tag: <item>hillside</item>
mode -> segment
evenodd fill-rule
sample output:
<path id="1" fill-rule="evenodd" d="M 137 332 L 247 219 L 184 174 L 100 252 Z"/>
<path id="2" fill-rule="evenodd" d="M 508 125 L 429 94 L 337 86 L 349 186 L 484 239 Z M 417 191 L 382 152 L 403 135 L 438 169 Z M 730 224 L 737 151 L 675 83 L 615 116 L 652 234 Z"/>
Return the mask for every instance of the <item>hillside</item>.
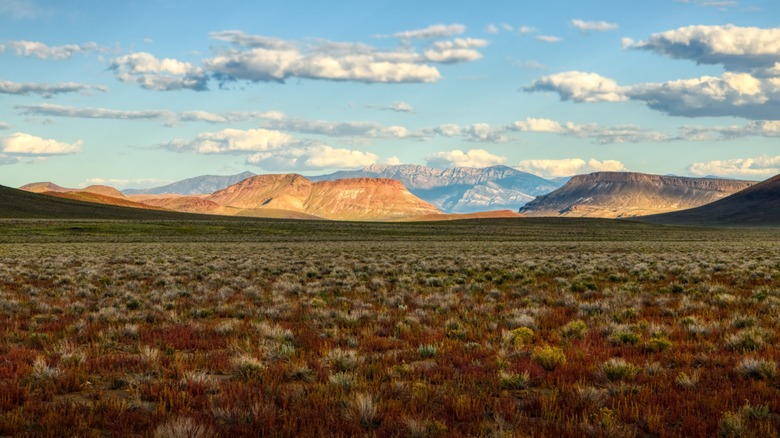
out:
<path id="1" fill-rule="evenodd" d="M 100 204 L 44 195 L 6 187 L 0 185 L 0 218 L 33 218 L 56 219 L 114 219 L 137 220 L 214 220 L 216 216 L 197 215 L 155 210 L 148 210 Z"/>
<path id="2" fill-rule="evenodd" d="M 636 219 L 645 222 L 679 225 L 700 226 L 767 227 L 780 227 L 780 174 L 715 202 L 692 209 L 657 215 L 641 217 Z"/>
<path id="3" fill-rule="evenodd" d="M 408 165 L 372 165 L 356 171 L 342 171 L 331 174 L 310 178 L 314 181 L 331 180 L 347 178 L 387 178 L 399 181 L 413 194 L 447 213 L 468 213 L 487 210 L 508 209 L 515 210 L 538 195 L 546 194 L 558 188 L 561 184 L 505 166 L 495 166 L 484 168 L 473 168 L 461 167 L 442 170 L 424 166 Z"/>
<path id="4" fill-rule="evenodd" d="M 563 187 L 548 194 L 537 198 L 521 208 L 520 212 L 528 216 L 559 216 L 615 218 L 640 216 L 692 208 L 713 202 L 751 186 L 756 182 L 706 178 L 692 178 L 665 176 L 626 172 L 598 172 L 572 177 Z"/>

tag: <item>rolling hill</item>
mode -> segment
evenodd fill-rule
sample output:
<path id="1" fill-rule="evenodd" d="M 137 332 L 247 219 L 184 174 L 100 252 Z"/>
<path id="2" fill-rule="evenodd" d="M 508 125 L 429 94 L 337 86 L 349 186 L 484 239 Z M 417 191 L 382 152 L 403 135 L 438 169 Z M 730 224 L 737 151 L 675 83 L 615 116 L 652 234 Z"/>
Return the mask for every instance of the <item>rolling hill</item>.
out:
<path id="1" fill-rule="evenodd" d="M 518 211 L 528 216 L 561 216 L 584 217 L 620 218 L 648 215 L 691 208 L 713 202 L 751 186 L 756 182 L 720 179 L 675 177 L 626 172 L 597 172 L 592 174 L 574 176 L 562 187 L 546 195 L 541 196 L 527 204 Z"/>
<path id="2" fill-rule="evenodd" d="M 780 227 L 780 174 L 765 181 L 754 185 L 720 200 L 695 208 L 663 214 L 641 217 L 635 220 L 646 222 L 675 225 L 704 226 L 751 227 Z"/>
<path id="3" fill-rule="evenodd" d="M 46 195 L 0 186 L 0 218 L 81 219 L 113 219 L 136 220 L 214 220 L 215 216 L 198 215 L 165 211 L 134 208 L 94 203 Z"/>

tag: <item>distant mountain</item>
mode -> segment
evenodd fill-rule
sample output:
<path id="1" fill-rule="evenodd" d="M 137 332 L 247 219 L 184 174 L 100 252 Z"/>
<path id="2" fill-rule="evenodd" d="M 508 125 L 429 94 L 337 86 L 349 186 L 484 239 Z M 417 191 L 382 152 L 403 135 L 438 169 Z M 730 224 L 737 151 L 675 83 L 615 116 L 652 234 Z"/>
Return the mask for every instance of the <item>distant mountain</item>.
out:
<path id="1" fill-rule="evenodd" d="M 249 178 L 214 193 L 204 199 L 231 210 L 234 215 L 266 216 L 269 211 L 276 215 L 280 212 L 294 212 L 314 217 L 339 220 L 391 220 L 440 213 L 435 207 L 423 201 L 408 191 L 402 184 L 395 180 L 375 178 L 356 178 L 314 182 L 300 175 L 294 174 L 285 175 L 261 175 Z"/>
<path id="2" fill-rule="evenodd" d="M 250 177 L 255 176 L 253 172 L 243 172 L 239 174 L 226 176 L 206 175 L 190 178 L 159 187 L 144 189 L 127 189 L 122 192 L 126 195 L 149 194 L 173 194 L 188 195 L 209 194 L 239 182 Z"/>
<path id="3" fill-rule="evenodd" d="M 663 214 L 641 217 L 635 219 L 646 222 L 679 225 L 704 226 L 753 227 L 780 227 L 780 174 L 774 177 L 719 200 L 702 206 L 690 209 Z"/>
<path id="4" fill-rule="evenodd" d="M 413 194 L 439 208 L 446 213 L 468 213 L 487 210 L 510 209 L 515 210 L 537 196 L 551 192 L 562 185 L 543 178 L 505 166 L 496 166 L 484 168 L 452 168 L 443 170 L 417 165 L 372 165 L 359 170 L 349 171 L 342 171 L 310 178 L 314 181 L 331 180 L 346 178 L 389 178 L 400 182 Z"/>
<path id="5" fill-rule="evenodd" d="M 24 185 L 19 188 L 21 190 L 34 193 L 53 192 L 65 192 L 74 191 L 78 189 L 73 189 L 65 188 L 51 182 L 36 182 Z"/>
<path id="6" fill-rule="evenodd" d="M 539 197 L 525 205 L 518 211 L 528 216 L 548 216 L 603 217 L 610 218 L 639 216 L 692 208 L 718 200 L 751 186 L 756 182 L 718 179 L 674 177 L 626 172 L 597 172 L 592 174 L 574 176 L 562 187 L 546 195 Z"/>

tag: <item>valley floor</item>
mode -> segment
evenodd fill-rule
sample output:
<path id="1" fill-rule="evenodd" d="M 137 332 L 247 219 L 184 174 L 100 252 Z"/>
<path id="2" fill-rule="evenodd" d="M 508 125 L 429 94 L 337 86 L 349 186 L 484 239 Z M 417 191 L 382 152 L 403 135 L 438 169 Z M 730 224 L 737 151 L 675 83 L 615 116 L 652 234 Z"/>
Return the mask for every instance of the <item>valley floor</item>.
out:
<path id="1" fill-rule="evenodd" d="M 116 435 L 201 436 L 701 436 L 777 436 L 780 430 L 780 259 L 778 230 L 725 230 L 664 227 L 626 222 L 578 219 L 524 219 L 401 224 L 278 221 L 216 222 L 165 222 L 4 220 L 0 224 L 0 436 Z"/>

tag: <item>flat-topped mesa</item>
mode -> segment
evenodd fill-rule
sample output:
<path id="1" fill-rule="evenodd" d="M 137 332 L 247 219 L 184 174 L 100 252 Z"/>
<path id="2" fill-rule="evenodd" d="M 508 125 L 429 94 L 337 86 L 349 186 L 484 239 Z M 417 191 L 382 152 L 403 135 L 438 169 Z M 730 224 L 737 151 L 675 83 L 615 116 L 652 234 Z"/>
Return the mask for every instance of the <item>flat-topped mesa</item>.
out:
<path id="1" fill-rule="evenodd" d="M 260 215 L 266 210 L 280 210 L 298 212 L 322 218 L 344 220 L 384 220 L 438 213 L 436 208 L 413 195 L 399 181 L 383 178 L 353 178 L 330 181 L 322 181 L 314 183 L 299 174 L 283 174 L 281 175 L 261 175 L 249 178 L 215 193 L 205 199 L 222 206 L 245 211 L 237 214 L 252 214 L 251 210 Z"/>
<path id="2" fill-rule="evenodd" d="M 593 217 L 629 217 L 673 211 L 700 206 L 723 198 L 753 185 L 756 182 L 710 178 L 693 178 L 655 175 L 629 172 L 597 172 L 571 178 L 564 186 L 546 195 L 538 197 L 521 208 L 520 212 L 529 216 L 570 216 Z"/>

